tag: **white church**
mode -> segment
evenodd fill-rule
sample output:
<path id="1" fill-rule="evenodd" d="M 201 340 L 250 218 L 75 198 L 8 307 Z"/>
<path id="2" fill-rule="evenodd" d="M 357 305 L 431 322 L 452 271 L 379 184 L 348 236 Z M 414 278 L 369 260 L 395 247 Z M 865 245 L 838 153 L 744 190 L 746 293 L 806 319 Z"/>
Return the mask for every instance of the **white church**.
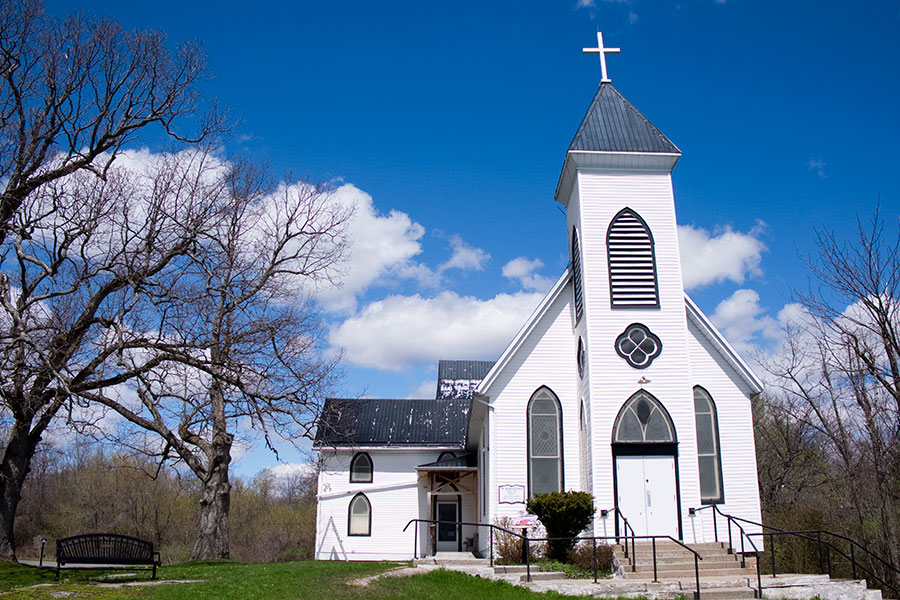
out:
<path id="1" fill-rule="evenodd" d="M 669 535 L 690 544 L 713 540 L 712 504 L 725 513 L 760 522 L 760 510 L 750 398 L 763 390 L 759 379 L 684 291 L 671 175 L 681 151 L 613 86 L 606 75 L 605 49 L 598 33 L 598 48 L 584 50 L 600 54 L 603 79 L 566 153 L 554 199 L 564 207 L 570 264 L 496 361 L 440 361 L 435 399 L 327 399 L 314 442 L 323 464 L 318 483 L 316 558 L 346 560 L 404 560 L 443 551 L 489 553 L 488 529 L 472 525 L 405 526 L 412 518 L 457 523 L 488 523 L 525 514 L 525 500 L 538 493 L 579 489 L 593 494 L 597 511 L 590 531 L 597 536 L 618 534 L 614 508 L 627 518 L 636 535 Z"/>

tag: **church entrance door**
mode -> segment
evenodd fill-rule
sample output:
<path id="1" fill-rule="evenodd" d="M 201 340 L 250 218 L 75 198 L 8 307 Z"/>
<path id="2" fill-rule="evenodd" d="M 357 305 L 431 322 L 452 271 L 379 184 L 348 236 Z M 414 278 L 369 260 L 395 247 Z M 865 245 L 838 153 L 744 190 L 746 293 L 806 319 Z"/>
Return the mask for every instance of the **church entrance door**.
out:
<path id="1" fill-rule="evenodd" d="M 439 501 L 436 503 L 437 525 L 437 539 L 436 550 L 439 552 L 455 552 L 459 550 L 459 528 L 456 522 L 459 521 L 458 512 L 458 503 L 455 499 L 451 502 L 447 501 Z"/>
<path id="2" fill-rule="evenodd" d="M 618 506 L 634 529 L 635 535 L 669 535 L 678 539 L 678 517 L 675 468 L 675 458 L 671 456 L 617 456 L 616 461 L 618 497 Z"/>

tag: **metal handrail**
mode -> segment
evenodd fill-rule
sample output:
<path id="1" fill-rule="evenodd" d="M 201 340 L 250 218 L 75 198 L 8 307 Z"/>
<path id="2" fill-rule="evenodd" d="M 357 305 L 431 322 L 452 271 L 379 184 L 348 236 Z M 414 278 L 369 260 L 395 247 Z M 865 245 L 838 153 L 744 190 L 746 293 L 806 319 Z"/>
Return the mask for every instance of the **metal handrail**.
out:
<path id="1" fill-rule="evenodd" d="M 856 578 L 856 569 L 859 568 L 870 577 L 885 587 L 896 593 L 900 593 L 900 588 L 886 581 L 871 570 L 856 561 L 854 548 L 857 547 L 864 551 L 869 557 L 874 558 L 894 572 L 900 574 L 900 569 L 876 555 L 854 540 L 846 536 L 825 530 L 809 530 L 793 531 L 785 530 L 739 517 L 729 516 L 733 521 L 741 521 L 764 529 L 761 533 L 749 534 L 761 536 L 777 534 L 782 535 L 790 535 L 816 542 L 819 548 L 820 560 L 820 570 L 824 570 L 822 566 L 821 552 L 822 544 L 828 549 L 829 577 L 832 573 L 831 562 L 831 550 L 851 562 L 854 578 Z M 841 549 L 827 540 L 822 540 L 822 533 L 849 542 L 850 546 L 850 555 L 845 554 Z M 773 577 L 775 576 L 774 561 L 774 550 L 772 554 L 773 564 Z M 765 529 L 771 529 L 773 533 L 766 534 Z M 816 534 L 815 538 L 806 534 Z M 759 560 L 756 561 L 759 567 Z"/>
<path id="2" fill-rule="evenodd" d="M 440 524 L 451 524 L 459 526 L 487 527 L 491 532 L 490 564 L 493 568 L 493 533 L 495 529 L 522 539 L 523 543 L 523 557 L 526 569 L 526 580 L 531 583 L 530 542 L 547 542 L 555 540 L 591 541 L 594 547 L 593 568 L 594 582 L 598 582 L 598 567 L 596 557 L 596 545 L 597 541 L 615 540 L 616 544 L 621 536 L 585 536 L 554 538 L 547 537 L 539 538 L 530 538 L 526 535 L 517 533 L 505 528 L 489 523 L 476 523 L 470 522 L 421 519 L 411 519 L 403 529 L 404 533 L 411 524 L 415 523 L 414 557 L 417 557 L 418 541 L 418 524 L 421 522 L 435 525 Z M 634 569 L 637 560 L 634 554 L 634 540 L 639 539 L 648 539 L 652 541 L 653 547 L 654 573 L 654 582 L 657 580 L 656 539 L 669 539 L 688 551 L 694 556 L 696 589 L 695 594 L 695 599 L 699 600 L 700 596 L 699 563 L 703 558 L 699 553 L 682 542 L 669 535 L 645 536 L 637 536 L 632 533 L 632 564 Z"/>
<path id="3" fill-rule="evenodd" d="M 628 531 L 631 530 L 632 546 L 632 554 L 634 553 L 635 533 L 633 528 L 628 521 L 628 520 L 618 506 L 615 506 L 610 509 L 601 510 L 601 515 L 605 512 L 613 511 L 616 517 L 615 529 L 618 530 L 618 518 L 621 518 L 623 522 L 623 537 L 625 538 L 624 551 L 625 558 L 629 558 L 628 543 Z M 633 570 L 636 568 L 632 562 Z"/>
<path id="4" fill-rule="evenodd" d="M 716 505 L 709 505 L 701 507 L 689 509 L 696 513 L 706 509 L 713 509 L 713 521 L 715 542 L 718 542 L 718 535 L 716 518 L 716 514 L 726 517 L 728 528 L 728 543 L 729 551 L 733 553 L 734 549 L 732 538 L 732 523 L 737 526 L 741 537 L 741 568 L 746 568 L 745 550 L 744 539 L 746 538 L 750 543 L 756 557 L 757 587 L 755 591 L 755 595 L 758 599 L 763 597 L 763 588 L 761 579 L 760 552 L 758 548 L 750 536 L 737 521 L 737 517 L 734 517 L 721 512 Z"/>

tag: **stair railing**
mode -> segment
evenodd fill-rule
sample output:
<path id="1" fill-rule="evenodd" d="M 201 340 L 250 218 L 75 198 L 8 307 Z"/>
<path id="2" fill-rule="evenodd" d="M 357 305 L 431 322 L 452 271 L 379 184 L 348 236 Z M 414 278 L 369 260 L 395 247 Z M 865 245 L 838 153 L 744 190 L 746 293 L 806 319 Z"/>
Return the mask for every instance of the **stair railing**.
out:
<path id="1" fill-rule="evenodd" d="M 732 539 L 732 525 L 737 527 L 740 535 L 741 551 L 740 549 L 741 561 L 741 567 L 746 569 L 745 548 L 745 539 L 749 542 L 756 557 L 757 588 L 753 591 L 756 598 L 763 598 L 763 588 L 761 580 L 760 551 L 750 536 L 756 534 L 748 534 L 738 521 L 739 518 L 723 513 L 718 508 L 715 504 L 689 509 L 692 513 L 698 513 L 703 510 L 712 509 L 715 540 L 718 544 L 717 515 L 720 515 L 726 518 L 728 530 L 728 549 L 730 553 L 734 553 L 734 547 Z M 755 523 L 747 521 L 745 522 L 755 525 Z"/>
<path id="2" fill-rule="evenodd" d="M 491 534 L 490 566 L 494 567 L 493 546 L 493 531 L 501 531 L 521 539 L 523 546 L 523 559 L 526 569 L 526 582 L 532 582 L 530 552 L 530 544 L 534 542 L 546 542 L 563 539 L 576 541 L 591 541 L 593 548 L 593 573 L 594 583 L 598 583 L 597 541 L 606 542 L 612 541 L 618 543 L 621 536 L 581 536 L 570 538 L 530 538 L 525 534 L 517 533 L 506 528 L 489 523 L 479 523 L 456 521 L 421 519 L 410 519 L 403 529 L 404 533 L 411 524 L 415 526 L 413 558 L 418 558 L 418 523 L 425 523 L 435 526 L 442 524 L 449 524 L 460 526 L 484 527 L 489 529 Z M 656 539 L 668 539 L 690 552 L 694 558 L 696 592 L 693 594 L 696 600 L 700 600 L 699 561 L 704 559 L 698 552 L 671 536 L 636 536 L 631 528 L 632 553 L 631 554 L 632 570 L 636 571 L 636 557 L 634 543 L 636 539 L 652 541 L 653 547 L 654 581 L 658 580 L 656 545 Z M 627 538 L 626 540 L 626 554 L 627 552 Z"/>
<path id="3" fill-rule="evenodd" d="M 859 562 L 856 557 L 856 549 L 862 550 L 871 560 L 873 559 L 895 574 L 900 575 L 900 569 L 873 553 L 861 544 L 846 536 L 825 530 L 807 530 L 795 531 L 785 530 L 739 517 L 731 516 L 720 513 L 730 518 L 734 522 L 741 521 L 753 526 L 760 527 L 762 531 L 748 535 L 763 537 L 767 535 L 770 537 L 772 574 L 776 577 L 774 543 L 775 535 L 790 536 L 817 543 L 820 573 L 826 570 L 823 564 L 827 562 L 829 578 L 832 576 L 832 551 L 850 562 L 854 580 L 856 579 L 858 570 L 862 570 L 868 577 L 896 594 L 900 594 L 900 587 L 887 581 Z M 849 555 L 830 541 L 821 537 L 824 535 L 843 540 L 849 544 Z M 759 568 L 759 557 L 757 562 Z"/>
<path id="4" fill-rule="evenodd" d="M 613 512 L 615 519 L 614 527 L 617 534 L 619 530 L 619 519 L 621 519 L 623 524 L 622 532 L 625 540 L 624 547 L 624 554 L 625 558 L 629 558 L 628 539 L 631 538 L 632 548 L 632 554 L 634 550 L 634 539 L 635 533 L 633 527 L 629 524 L 628 520 L 617 505 L 609 509 L 601 509 L 601 518 L 604 518 L 609 512 Z M 618 543 L 619 535 L 616 536 L 616 543 Z M 629 537 L 629 529 L 631 533 Z"/>

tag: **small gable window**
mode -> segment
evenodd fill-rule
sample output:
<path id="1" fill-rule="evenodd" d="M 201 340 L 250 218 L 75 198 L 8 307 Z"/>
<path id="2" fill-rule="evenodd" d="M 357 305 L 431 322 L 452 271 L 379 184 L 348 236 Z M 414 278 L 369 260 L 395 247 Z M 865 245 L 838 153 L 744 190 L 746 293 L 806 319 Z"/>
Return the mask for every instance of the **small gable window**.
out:
<path id="1" fill-rule="evenodd" d="M 371 536 L 371 506 L 367 497 L 363 493 L 359 493 L 352 498 L 349 505 L 348 516 L 348 536 Z"/>
<path id="2" fill-rule="evenodd" d="M 577 231 L 573 226 L 571 252 L 572 278 L 575 309 L 575 320 L 577 324 L 580 320 L 584 312 L 583 303 L 583 288 L 579 241 Z"/>
<path id="3" fill-rule="evenodd" d="M 701 499 L 704 504 L 720 503 L 724 501 L 722 474 L 716 407 L 708 391 L 697 385 L 693 390 L 694 396 L 695 418 L 697 441 L 698 459 Z"/>
<path id="4" fill-rule="evenodd" d="M 371 483 L 373 480 L 373 464 L 370 456 L 366 453 L 357 453 L 352 459 L 350 467 L 350 483 Z"/>
<path id="5" fill-rule="evenodd" d="M 653 237 L 647 224 L 636 212 L 629 208 L 625 208 L 618 213 L 610 223 L 607 235 L 607 251 L 609 271 L 611 308 L 658 308 L 659 304 L 657 278 Z"/>
<path id="6" fill-rule="evenodd" d="M 556 396 L 548 387 L 542 387 L 534 393 L 529 402 L 527 410 L 528 435 L 529 494 L 532 498 L 536 494 L 562 491 L 562 452 L 561 443 L 562 437 L 561 406 Z"/>

